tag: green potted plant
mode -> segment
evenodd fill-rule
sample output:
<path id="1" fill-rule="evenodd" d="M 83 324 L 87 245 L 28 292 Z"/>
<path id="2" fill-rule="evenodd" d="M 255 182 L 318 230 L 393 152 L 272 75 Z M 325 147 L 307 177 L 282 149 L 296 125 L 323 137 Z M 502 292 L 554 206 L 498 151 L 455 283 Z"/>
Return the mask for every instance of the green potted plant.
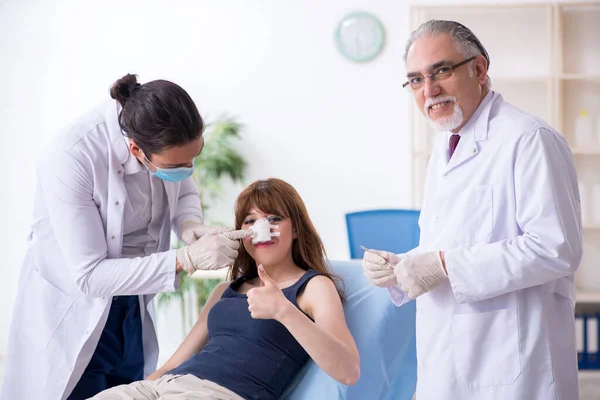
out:
<path id="1" fill-rule="evenodd" d="M 227 178 L 236 183 L 242 183 L 245 178 L 247 164 L 244 158 L 234 147 L 234 142 L 240 139 L 240 132 L 242 125 L 233 117 L 224 115 L 207 124 L 204 134 L 205 143 L 202 152 L 195 160 L 193 179 L 197 186 L 206 225 L 228 225 L 212 220 L 208 211 L 212 202 L 219 200 L 223 189 L 223 179 Z M 175 298 L 180 300 L 182 315 L 183 332 L 188 332 L 198 315 L 190 315 L 195 301 L 195 308 L 198 314 L 214 288 L 223 279 L 215 278 L 206 279 L 190 278 L 185 274 L 181 274 L 181 282 L 178 292 L 162 293 L 158 294 L 157 298 L 158 308 L 165 307 Z M 176 248 L 182 245 L 178 240 L 172 247 Z"/>

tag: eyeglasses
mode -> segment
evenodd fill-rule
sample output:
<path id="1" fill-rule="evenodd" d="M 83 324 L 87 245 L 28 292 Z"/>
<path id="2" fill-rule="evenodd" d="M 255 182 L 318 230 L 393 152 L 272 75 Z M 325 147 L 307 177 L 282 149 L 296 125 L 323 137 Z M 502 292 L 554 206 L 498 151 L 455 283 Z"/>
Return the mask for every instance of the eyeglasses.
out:
<path id="1" fill-rule="evenodd" d="M 429 77 L 433 81 L 441 81 L 449 78 L 452 76 L 455 69 L 475 59 L 477 57 L 472 57 L 470 58 L 458 63 L 451 66 L 444 66 L 437 69 L 429 75 L 423 76 L 416 76 L 409 78 L 410 79 L 401 86 L 406 89 L 410 89 L 414 91 L 420 89 L 423 85 L 425 83 L 425 79 Z"/>

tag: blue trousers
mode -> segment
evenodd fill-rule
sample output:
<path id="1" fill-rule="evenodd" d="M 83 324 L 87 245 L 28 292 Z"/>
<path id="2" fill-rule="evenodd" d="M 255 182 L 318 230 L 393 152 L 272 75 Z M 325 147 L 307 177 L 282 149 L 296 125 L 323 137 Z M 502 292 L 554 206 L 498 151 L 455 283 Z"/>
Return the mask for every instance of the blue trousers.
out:
<path id="1" fill-rule="evenodd" d="M 143 353 L 141 317 L 138 296 L 120 296 L 113 298 L 108 318 L 95 351 L 80 380 L 67 400 L 83 400 L 92 397 L 105 389 L 143 379 L 144 358 Z"/>

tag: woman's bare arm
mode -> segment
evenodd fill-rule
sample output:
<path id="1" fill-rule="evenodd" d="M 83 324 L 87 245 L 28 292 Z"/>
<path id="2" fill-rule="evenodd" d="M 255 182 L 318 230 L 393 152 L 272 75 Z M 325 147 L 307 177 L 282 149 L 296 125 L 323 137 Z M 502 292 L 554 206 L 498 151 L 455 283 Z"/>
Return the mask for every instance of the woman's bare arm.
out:
<path id="1" fill-rule="evenodd" d="M 229 286 L 230 282 L 221 282 L 212 292 L 203 308 L 197 321 L 182 343 L 175 352 L 163 366 L 145 379 L 152 380 L 158 379 L 168 371 L 177 367 L 194 354 L 201 350 L 205 346 L 208 341 L 207 318 L 209 312 L 214 304 L 220 300 L 225 290 Z"/>
<path id="2" fill-rule="evenodd" d="M 360 360 L 357 348 L 346 322 L 341 301 L 334 283 L 328 277 L 318 276 L 308 282 L 303 293 L 298 299 L 299 306 L 314 319 L 314 323 L 292 304 L 278 319 L 290 332 L 303 347 L 320 368 L 336 380 L 347 385 L 353 385 L 358 381 L 360 374 Z"/>

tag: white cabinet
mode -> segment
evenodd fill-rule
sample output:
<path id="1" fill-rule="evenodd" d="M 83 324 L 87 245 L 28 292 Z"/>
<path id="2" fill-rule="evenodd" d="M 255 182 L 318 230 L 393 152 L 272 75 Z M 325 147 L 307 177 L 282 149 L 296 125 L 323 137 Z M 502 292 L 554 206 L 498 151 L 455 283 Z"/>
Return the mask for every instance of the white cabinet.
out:
<path id="1" fill-rule="evenodd" d="M 544 119 L 564 135 L 571 147 L 583 193 L 582 205 L 586 207 L 584 225 L 584 259 L 576 276 L 578 302 L 600 303 L 600 1 L 578 3 L 560 2 L 529 4 L 433 5 L 411 6 L 411 31 L 429 19 L 457 20 L 473 30 L 490 54 L 491 60 L 489 73 L 493 89 L 502 94 L 505 100 L 528 112 Z M 413 104 L 410 128 L 412 151 L 413 207 L 421 207 L 426 166 L 437 134 L 429 127 L 421 113 Z M 586 126 L 576 121 L 584 109 L 591 124 L 591 139 L 586 143 L 576 143 L 576 126 Z"/>

